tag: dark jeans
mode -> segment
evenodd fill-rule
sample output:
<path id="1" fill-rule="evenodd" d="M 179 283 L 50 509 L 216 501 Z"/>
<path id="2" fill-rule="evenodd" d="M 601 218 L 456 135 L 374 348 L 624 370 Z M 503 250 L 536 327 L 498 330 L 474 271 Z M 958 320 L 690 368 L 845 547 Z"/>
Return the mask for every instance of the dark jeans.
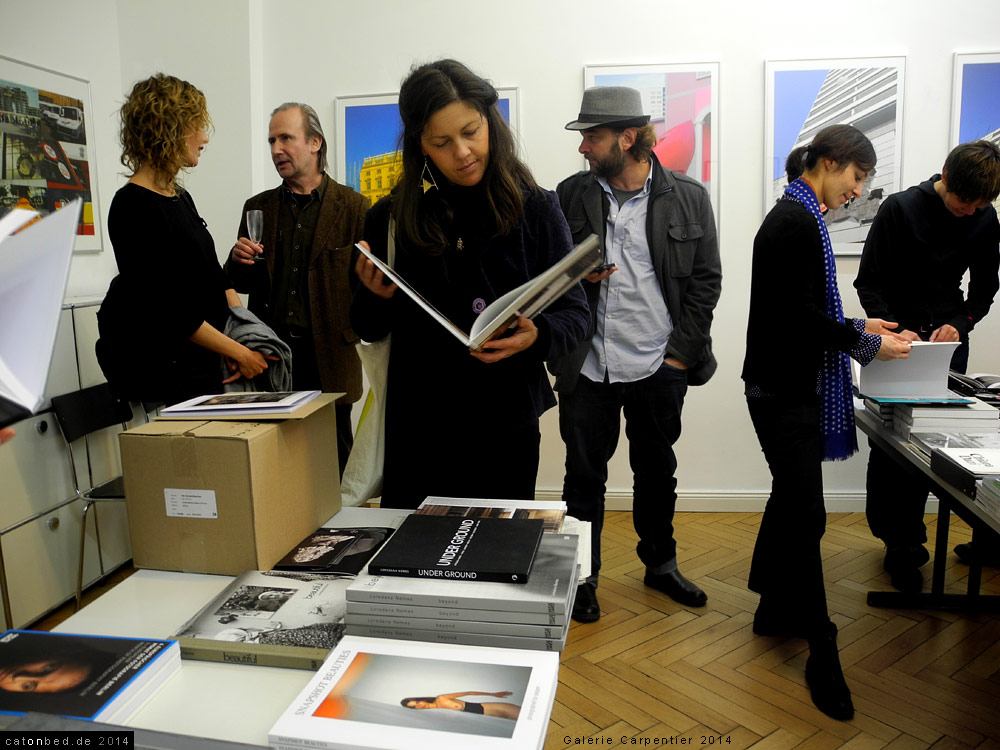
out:
<path id="1" fill-rule="evenodd" d="M 297 336 L 292 335 L 285 329 L 278 334 L 292 349 L 292 386 L 294 390 L 322 390 L 320 377 L 315 352 L 315 346 L 311 335 Z M 353 445 L 353 428 L 351 420 L 352 405 L 337 403 L 335 407 L 339 473 L 341 478 Z"/>
<path id="2" fill-rule="evenodd" d="M 925 476 L 913 467 L 899 462 L 869 440 L 870 451 L 866 481 L 866 517 L 873 536 L 880 539 L 889 547 L 912 547 L 924 544 L 927 540 L 924 512 L 927 497 L 932 486 Z M 951 369 L 961 373 L 966 373 L 969 354 L 968 342 L 964 341 L 954 352 L 950 365 Z"/>
<path id="3" fill-rule="evenodd" d="M 829 619 L 827 608 L 820 547 L 826 524 L 822 474 L 823 447 L 820 426 L 820 406 L 818 398 L 797 403 L 775 398 L 747 398 L 748 407 L 753 425 L 772 476 L 772 487 L 759 528 L 747 586 L 761 595 L 762 604 L 766 598 L 772 611 L 787 609 L 789 617 L 818 628 Z"/>
<path id="4" fill-rule="evenodd" d="M 591 581 L 596 582 L 601 565 L 601 537 L 603 525 L 608 464 L 618 445 L 621 415 L 624 411 L 630 465 L 634 476 L 633 497 L 633 523 L 639 538 L 637 549 L 640 561 L 654 568 L 675 558 L 676 550 L 672 523 L 676 501 L 676 459 L 672 447 L 681 433 L 681 412 L 687 389 L 687 373 L 663 363 L 654 375 L 631 383 L 594 383 L 581 375 L 573 392 L 560 394 L 559 405 L 560 432 L 566 447 L 566 471 L 563 492 L 568 514 L 591 523 Z"/>

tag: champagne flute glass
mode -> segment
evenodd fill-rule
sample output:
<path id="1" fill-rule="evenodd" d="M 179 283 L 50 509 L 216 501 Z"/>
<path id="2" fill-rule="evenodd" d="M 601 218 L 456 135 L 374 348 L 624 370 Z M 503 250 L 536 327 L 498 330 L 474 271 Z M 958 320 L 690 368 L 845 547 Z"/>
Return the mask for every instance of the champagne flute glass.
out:
<path id="1" fill-rule="evenodd" d="M 260 244 L 262 234 L 263 214 L 262 210 L 248 210 L 246 213 L 246 221 L 248 237 L 253 244 Z M 255 262 L 263 260 L 263 253 L 259 253 L 253 257 Z"/>

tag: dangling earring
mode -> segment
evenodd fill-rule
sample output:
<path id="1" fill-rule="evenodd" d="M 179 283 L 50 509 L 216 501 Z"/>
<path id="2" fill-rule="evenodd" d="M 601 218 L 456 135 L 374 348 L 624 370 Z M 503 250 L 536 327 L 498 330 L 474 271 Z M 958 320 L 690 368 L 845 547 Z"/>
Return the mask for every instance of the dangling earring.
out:
<path id="1" fill-rule="evenodd" d="M 438 188 L 432 171 L 429 166 L 427 155 L 425 153 L 424 158 L 424 165 L 421 174 L 421 180 L 424 194 L 426 194 L 429 190 Z"/>

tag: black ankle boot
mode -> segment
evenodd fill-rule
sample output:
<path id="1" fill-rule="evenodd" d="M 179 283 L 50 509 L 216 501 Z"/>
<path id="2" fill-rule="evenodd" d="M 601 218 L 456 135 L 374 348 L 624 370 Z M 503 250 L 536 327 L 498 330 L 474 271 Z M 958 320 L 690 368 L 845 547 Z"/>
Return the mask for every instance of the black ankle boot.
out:
<path id="1" fill-rule="evenodd" d="M 837 626 L 830 622 L 809 639 L 810 654 L 806 664 L 805 675 L 814 704 L 826 715 L 839 720 L 849 720 L 855 715 L 850 691 L 846 683 L 841 666 L 836 641 Z"/>

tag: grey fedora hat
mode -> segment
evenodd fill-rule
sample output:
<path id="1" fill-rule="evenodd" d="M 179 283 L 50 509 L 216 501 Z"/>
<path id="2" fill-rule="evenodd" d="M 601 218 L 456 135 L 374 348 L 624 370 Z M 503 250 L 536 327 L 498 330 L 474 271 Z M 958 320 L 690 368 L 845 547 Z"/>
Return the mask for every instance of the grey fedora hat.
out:
<path id="1" fill-rule="evenodd" d="M 569 130 L 584 130 L 601 126 L 638 127 L 646 125 L 651 118 L 643 112 L 640 92 L 632 88 L 620 86 L 599 86 L 585 89 L 580 112 L 577 119 L 568 123 L 565 128 Z"/>

